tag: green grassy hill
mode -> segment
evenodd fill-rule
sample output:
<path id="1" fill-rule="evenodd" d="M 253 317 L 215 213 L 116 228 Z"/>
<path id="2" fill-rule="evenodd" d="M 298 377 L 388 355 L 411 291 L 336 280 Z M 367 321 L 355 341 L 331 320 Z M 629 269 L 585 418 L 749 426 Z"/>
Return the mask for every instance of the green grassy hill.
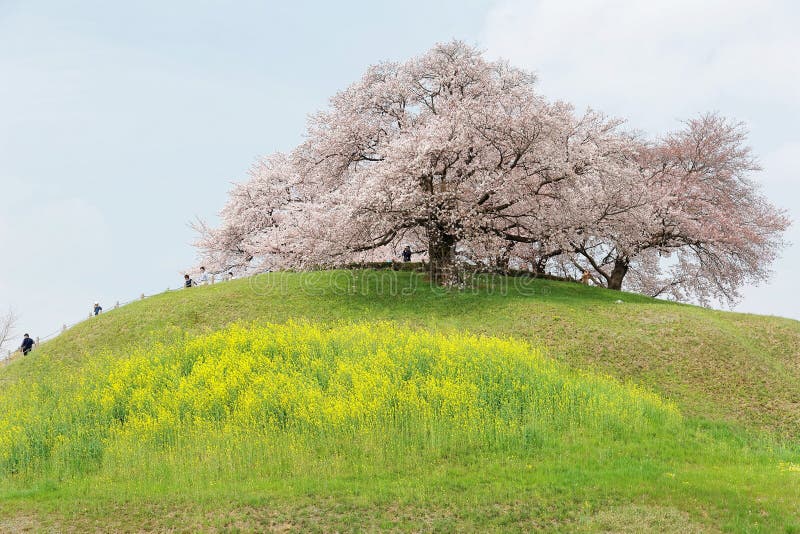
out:
<path id="1" fill-rule="evenodd" d="M 484 278 L 462 292 L 430 287 L 419 274 L 390 271 L 335 271 L 299 274 L 279 273 L 154 296 L 82 323 L 29 355 L 0 368 L 0 530 L 30 529 L 195 530 L 488 530 L 639 531 L 643 530 L 800 532 L 800 322 L 785 319 L 720 312 L 568 283 L 520 278 Z"/>

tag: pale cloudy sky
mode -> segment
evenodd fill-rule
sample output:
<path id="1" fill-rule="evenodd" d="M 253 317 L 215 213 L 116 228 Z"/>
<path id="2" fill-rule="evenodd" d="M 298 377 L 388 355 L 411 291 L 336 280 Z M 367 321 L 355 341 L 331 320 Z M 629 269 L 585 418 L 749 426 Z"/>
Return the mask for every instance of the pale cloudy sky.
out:
<path id="1" fill-rule="evenodd" d="M 256 155 L 289 149 L 300 140 L 307 115 L 324 106 L 327 98 L 357 78 L 370 63 L 420 54 L 437 41 L 462 39 L 538 73 L 543 93 L 629 119 L 630 125 L 655 135 L 702 111 L 714 110 L 746 122 L 765 171 L 758 176 L 770 198 L 800 220 L 800 188 L 793 167 L 800 148 L 798 96 L 800 92 L 798 10 L 792 2 L 583 0 L 497 1 L 484 0 L 408 1 L 402 4 L 361 1 L 324 2 L 202 1 L 139 2 L 0 0 L 0 311 L 11 305 L 21 317 L 20 329 L 42 336 L 84 316 L 97 298 L 105 305 L 180 284 L 181 269 L 193 263 L 192 234 L 186 223 L 196 216 L 212 219 L 223 204 L 230 181 L 241 180 Z M 792 297 L 800 292 L 793 266 L 800 261 L 800 247 L 792 246 L 776 266 L 776 275 L 768 286 L 748 290 L 739 310 L 800 317 Z M 800 244 L 797 226 L 788 238 Z"/>

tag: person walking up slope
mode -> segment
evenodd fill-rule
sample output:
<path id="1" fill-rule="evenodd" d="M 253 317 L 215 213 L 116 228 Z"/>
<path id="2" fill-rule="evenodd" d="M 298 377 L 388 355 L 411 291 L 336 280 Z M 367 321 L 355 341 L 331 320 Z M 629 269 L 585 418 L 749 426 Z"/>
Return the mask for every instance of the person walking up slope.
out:
<path id="1" fill-rule="evenodd" d="M 22 351 L 23 355 L 27 355 L 32 349 L 34 345 L 33 339 L 26 333 L 24 336 L 20 349 Z"/>

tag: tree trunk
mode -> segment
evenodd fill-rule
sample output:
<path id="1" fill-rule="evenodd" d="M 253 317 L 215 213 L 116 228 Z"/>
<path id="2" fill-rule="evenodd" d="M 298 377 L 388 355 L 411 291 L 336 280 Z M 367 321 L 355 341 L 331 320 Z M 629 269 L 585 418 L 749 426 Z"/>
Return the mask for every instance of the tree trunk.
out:
<path id="1" fill-rule="evenodd" d="M 437 233 L 437 236 L 430 236 L 428 245 L 429 265 L 431 279 L 436 283 L 442 285 L 450 285 L 459 281 L 459 277 L 457 271 L 455 263 L 455 250 L 456 240 L 454 235 Z"/>
<path id="2" fill-rule="evenodd" d="M 510 267 L 510 261 L 514 246 L 514 242 L 509 242 L 506 246 L 501 248 L 498 254 L 494 256 L 494 270 L 499 274 L 508 274 Z"/>
<path id="3" fill-rule="evenodd" d="M 624 277 L 627 273 L 629 266 L 629 261 L 622 259 L 615 260 L 614 268 L 608 280 L 608 288 L 614 290 L 621 290 Z"/>
<path id="4" fill-rule="evenodd" d="M 536 277 L 546 274 L 546 270 L 547 262 L 549 261 L 549 257 L 540 257 L 532 264 L 533 268 L 533 272 Z"/>

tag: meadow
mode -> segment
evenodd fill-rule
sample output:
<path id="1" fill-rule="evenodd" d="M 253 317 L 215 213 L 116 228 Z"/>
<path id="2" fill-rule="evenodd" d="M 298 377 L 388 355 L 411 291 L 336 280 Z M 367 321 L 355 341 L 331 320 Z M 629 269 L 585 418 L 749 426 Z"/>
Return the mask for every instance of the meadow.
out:
<path id="1" fill-rule="evenodd" d="M 712 311 L 562 282 L 487 278 L 460 292 L 431 287 L 416 273 L 342 271 L 304 274 L 280 273 L 155 296 L 88 321 L 0 371 L 0 530 L 282 530 L 565 531 L 800 532 L 800 444 L 795 437 L 798 382 L 792 383 L 800 329 L 795 321 Z M 741 365 L 760 366 L 760 375 L 737 372 Z M 762 387 L 771 390 L 771 405 L 760 403 Z"/>

